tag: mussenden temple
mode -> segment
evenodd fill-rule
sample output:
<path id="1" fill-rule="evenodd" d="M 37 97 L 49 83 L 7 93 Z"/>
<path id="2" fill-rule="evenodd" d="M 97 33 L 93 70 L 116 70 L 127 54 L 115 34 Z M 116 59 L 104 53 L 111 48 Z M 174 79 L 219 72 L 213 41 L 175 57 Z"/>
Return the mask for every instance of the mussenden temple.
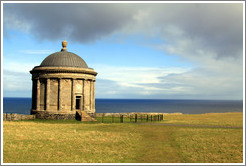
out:
<path id="1" fill-rule="evenodd" d="M 64 41 L 62 43 L 63 47 L 60 52 L 56 52 L 46 57 L 39 66 L 35 66 L 30 72 L 32 75 L 32 105 L 31 114 L 36 115 L 36 118 L 43 119 L 78 119 L 84 121 L 93 121 L 95 112 L 95 78 L 97 74 L 93 69 L 88 67 L 85 61 L 79 56 L 71 52 L 68 52 L 66 47 L 68 42 Z"/>

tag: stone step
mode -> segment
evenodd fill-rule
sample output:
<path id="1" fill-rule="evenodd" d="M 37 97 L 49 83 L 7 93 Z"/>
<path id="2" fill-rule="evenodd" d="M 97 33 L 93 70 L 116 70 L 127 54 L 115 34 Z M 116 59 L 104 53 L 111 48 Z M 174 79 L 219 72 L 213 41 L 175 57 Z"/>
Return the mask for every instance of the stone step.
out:
<path id="1" fill-rule="evenodd" d="M 76 111 L 76 119 L 84 122 L 95 121 L 96 121 L 96 119 L 87 114 L 85 111 Z"/>

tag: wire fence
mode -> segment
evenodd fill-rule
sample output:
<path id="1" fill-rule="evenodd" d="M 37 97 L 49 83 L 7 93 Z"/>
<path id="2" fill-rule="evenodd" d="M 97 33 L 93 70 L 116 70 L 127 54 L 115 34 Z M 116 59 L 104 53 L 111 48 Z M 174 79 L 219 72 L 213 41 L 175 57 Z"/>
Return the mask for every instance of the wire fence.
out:
<path id="1" fill-rule="evenodd" d="M 149 122 L 162 121 L 163 119 L 163 114 L 154 115 L 148 114 L 115 114 L 108 115 L 105 113 L 100 113 L 99 115 L 95 115 L 95 117 L 94 118 L 98 121 L 96 122 L 107 123 L 128 123 Z"/>

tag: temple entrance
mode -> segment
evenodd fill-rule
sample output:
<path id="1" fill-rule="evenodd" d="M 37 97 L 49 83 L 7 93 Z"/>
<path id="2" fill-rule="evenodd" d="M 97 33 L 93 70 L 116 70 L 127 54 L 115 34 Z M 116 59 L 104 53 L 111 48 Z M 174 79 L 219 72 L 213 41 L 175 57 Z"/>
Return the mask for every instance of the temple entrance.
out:
<path id="1" fill-rule="evenodd" d="M 81 106 L 81 96 L 76 96 L 76 109 L 79 110 L 80 110 Z"/>

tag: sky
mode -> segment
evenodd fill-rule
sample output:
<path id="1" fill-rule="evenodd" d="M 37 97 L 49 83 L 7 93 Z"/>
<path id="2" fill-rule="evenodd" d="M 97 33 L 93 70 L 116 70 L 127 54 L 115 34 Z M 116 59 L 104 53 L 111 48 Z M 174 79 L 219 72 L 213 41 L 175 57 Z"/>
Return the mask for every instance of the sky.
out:
<path id="1" fill-rule="evenodd" d="M 3 3 L 3 33 L 2 37 L 3 43 L 3 97 L 31 97 L 32 81 L 30 71 L 35 66 L 40 65 L 44 58 L 53 53 L 61 50 L 61 43 L 64 39 L 68 42 L 67 49 L 83 58 L 90 68 L 94 69 L 98 74 L 96 78 L 96 98 L 135 99 L 176 99 L 243 100 L 243 74 L 244 66 L 243 59 L 244 48 L 243 40 L 244 32 L 243 3 L 177 3 Z"/>

